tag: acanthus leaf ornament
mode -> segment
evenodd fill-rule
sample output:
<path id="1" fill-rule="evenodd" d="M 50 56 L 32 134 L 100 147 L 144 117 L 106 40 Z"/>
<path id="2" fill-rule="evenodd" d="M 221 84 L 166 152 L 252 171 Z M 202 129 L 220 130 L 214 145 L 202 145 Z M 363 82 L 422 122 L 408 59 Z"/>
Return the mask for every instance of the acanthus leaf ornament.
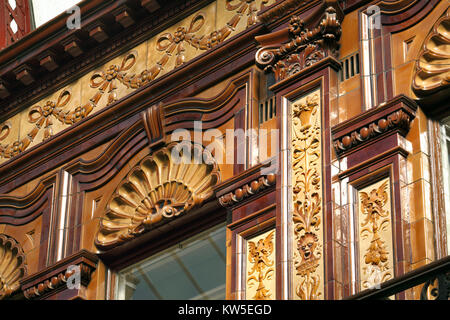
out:
<path id="1" fill-rule="evenodd" d="M 108 202 L 100 222 L 100 226 L 95 239 L 96 246 L 102 250 L 110 249 L 135 238 L 147 232 L 157 225 L 187 213 L 213 197 L 213 188 L 220 180 L 220 175 L 217 164 L 211 154 L 199 145 L 188 142 L 174 142 L 141 160 L 122 181 L 116 189 Z"/>
<path id="2" fill-rule="evenodd" d="M 292 144 L 291 148 L 292 152 L 291 160 L 292 166 L 292 188 L 293 210 L 292 214 L 294 243 L 293 250 L 294 263 L 295 295 L 302 300 L 315 300 L 323 298 L 322 227 L 322 209 L 321 146 L 321 120 L 320 99 L 317 91 L 292 104 Z"/>
<path id="3" fill-rule="evenodd" d="M 317 10 L 305 20 L 297 16 L 293 16 L 290 21 L 289 26 L 284 29 L 266 35 L 255 37 L 262 47 L 256 52 L 256 63 L 262 70 L 274 72 L 277 80 L 280 81 L 304 69 L 329 56 L 338 57 L 339 42 L 341 34 L 341 25 L 344 15 L 337 0 L 324 0 Z"/>

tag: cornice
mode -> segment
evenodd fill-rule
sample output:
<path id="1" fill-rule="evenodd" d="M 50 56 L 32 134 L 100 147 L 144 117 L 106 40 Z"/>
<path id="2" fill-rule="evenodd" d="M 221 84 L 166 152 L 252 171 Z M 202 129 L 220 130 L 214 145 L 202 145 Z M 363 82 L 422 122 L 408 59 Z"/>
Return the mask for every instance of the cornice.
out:
<path id="1" fill-rule="evenodd" d="M 265 24 L 270 24 L 276 22 L 294 12 L 302 11 L 306 8 L 313 6 L 321 2 L 321 0 L 308 1 L 304 0 L 285 0 L 283 1 L 278 1 L 272 5 L 261 11 L 258 15 L 261 22 Z"/>
<path id="2" fill-rule="evenodd" d="M 256 197 L 262 194 L 264 190 L 274 188 L 276 184 L 276 174 L 271 172 L 271 162 L 265 162 L 252 167 L 214 187 L 214 191 L 221 206 L 225 207 L 225 208 L 238 206 L 248 199 L 251 198 Z"/>
<path id="3" fill-rule="evenodd" d="M 406 136 L 410 128 L 411 123 L 415 116 L 416 111 L 418 107 L 416 103 L 411 99 L 403 95 L 400 95 L 387 102 L 362 113 L 355 117 L 341 123 L 331 128 L 334 148 L 338 156 L 343 157 L 354 151 L 358 150 L 371 141 L 388 133 L 399 132 L 402 136 Z"/>
<path id="4" fill-rule="evenodd" d="M 276 181 L 276 174 L 269 174 L 261 176 L 257 179 L 250 182 L 242 185 L 238 188 L 233 191 L 228 193 L 224 195 L 219 198 L 219 203 L 224 207 L 231 207 L 242 202 L 246 199 L 253 196 L 270 187 L 275 185 Z"/>
<path id="5" fill-rule="evenodd" d="M 86 299 L 82 288 L 86 288 L 91 279 L 91 275 L 97 268 L 98 257 L 86 250 L 82 250 L 60 261 L 55 264 L 21 280 L 21 288 L 26 298 L 31 300 L 48 298 L 53 295 L 66 291 L 72 299 Z M 73 288 L 71 289 L 66 285 L 72 276 L 79 276 L 80 284 L 80 289 Z M 79 275 L 75 275 L 77 269 L 73 267 L 78 267 Z"/>

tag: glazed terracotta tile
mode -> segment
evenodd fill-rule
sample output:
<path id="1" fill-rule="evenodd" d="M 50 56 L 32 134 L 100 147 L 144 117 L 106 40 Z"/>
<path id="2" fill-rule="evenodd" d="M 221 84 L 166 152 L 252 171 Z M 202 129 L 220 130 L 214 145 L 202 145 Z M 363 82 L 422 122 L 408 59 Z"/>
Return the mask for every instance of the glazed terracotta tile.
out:
<path id="1" fill-rule="evenodd" d="M 91 278 L 86 291 L 86 296 L 88 300 L 105 300 L 106 281 L 105 276 L 106 278 L 106 271 L 105 266 L 101 260 L 97 264 L 96 270 L 92 273 Z"/>
<path id="2" fill-rule="evenodd" d="M 418 152 L 418 153 L 410 155 L 408 158 L 408 170 L 410 174 L 409 176 L 408 183 L 413 183 L 420 179 L 424 179 L 425 181 L 430 182 L 430 178 L 429 157 L 422 152 Z"/>
<path id="3" fill-rule="evenodd" d="M 413 70 L 414 66 L 414 62 L 408 62 L 393 68 L 394 86 L 394 96 L 401 94 L 405 94 L 406 95 L 411 96 L 412 93 L 411 88 L 411 84 L 409 81 L 405 81 L 405 79 L 412 79 Z"/>
<path id="4" fill-rule="evenodd" d="M 25 258 L 27 266 L 27 275 L 31 275 L 41 270 L 39 263 L 41 252 L 41 251 L 45 252 L 46 248 L 40 245 L 41 246 L 36 247 L 32 250 L 27 253 Z"/>
<path id="5" fill-rule="evenodd" d="M 339 123 L 343 122 L 361 113 L 362 112 L 361 99 L 361 94 L 360 89 L 354 89 L 354 90 L 347 92 L 339 97 Z"/>
<path id="6" fill-rule="evenodd" d="M 341 37 L 340 44 L 341 42 L 340 53 L 340 57 L 345 57 L 359 50 L 359 17 L 357 11 L 353 11 L 345 16 L 345 18 L 342 23 L 342 28 L 347 31 Z"/>
<path id="7" fill-rule="evenodd" d="M 408 185 L 409 189 L 410 205 L 411 213 L 411 221 L 417 221 L 423 218 L 427 219 L 432 220 L 432 216 L 431 201 L 428 200 L 431 198 L 431 187 L 428 181 L 421 179 Z"/>
<path id="8" fill-rule="evenodd" d="M 430 220 L 426 219 L 421 219 L 410 224 L 411 232 L 412 259 L 412 264 L 422 261 L 433 261 L 435 256 L 434 247 L 433 224 Z"/>
<path id="9" fill-rule="evenodd" d="M 33 250 L 40 245 L 40 237 L 41 231 L 42 215 L 31 222 L 27 224 L 20 226 L 7 225 L 4 229 L 3 233 L 15 239 L 19 243 L 23 250 L 25 254 Z"/>
<path id="10" fill-rule="evenodd" d="M 360 89 L 361 85 L 361 76 L 358 74 L 344 81 L 341 81 L 339 84 L 339 96 L 341 96 L 345 94 L 354 90 Z"/>

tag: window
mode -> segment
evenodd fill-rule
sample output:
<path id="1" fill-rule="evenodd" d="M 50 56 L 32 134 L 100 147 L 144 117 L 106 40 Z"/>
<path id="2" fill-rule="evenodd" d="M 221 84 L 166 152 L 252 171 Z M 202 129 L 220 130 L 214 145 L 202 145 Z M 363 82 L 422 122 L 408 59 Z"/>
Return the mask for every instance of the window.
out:
<path id="1" fill-rule="evenodd" d="M 123 270 L 118 275 L 116 298 L 123 300 L 221 300 L 225 299 L 226 269 L 226 241 L 225 224 L 218 226 L 201 233 Z"/>

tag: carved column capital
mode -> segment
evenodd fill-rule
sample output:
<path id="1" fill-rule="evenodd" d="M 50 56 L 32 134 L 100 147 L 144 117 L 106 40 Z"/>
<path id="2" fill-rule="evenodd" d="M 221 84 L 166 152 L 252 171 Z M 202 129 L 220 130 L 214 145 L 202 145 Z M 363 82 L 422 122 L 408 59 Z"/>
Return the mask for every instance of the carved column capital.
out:
<path id="1" fill-rule="evenodd" d="M 324 0 L 314 13 L 304 20 L 297 16 L 293 16 L 289 22 L 289 26 L 281 30 L 268 34 L 256 37 L 261 47 L 256 54 L 256 63 L 258 67 L 266 71 L 273 71 L 278 82 L 304 69 L 329 56 L 338 57 L 339 42 L 341 35 L 341 23 L 344 17 L 344 14 L 337 0 Z"/>

